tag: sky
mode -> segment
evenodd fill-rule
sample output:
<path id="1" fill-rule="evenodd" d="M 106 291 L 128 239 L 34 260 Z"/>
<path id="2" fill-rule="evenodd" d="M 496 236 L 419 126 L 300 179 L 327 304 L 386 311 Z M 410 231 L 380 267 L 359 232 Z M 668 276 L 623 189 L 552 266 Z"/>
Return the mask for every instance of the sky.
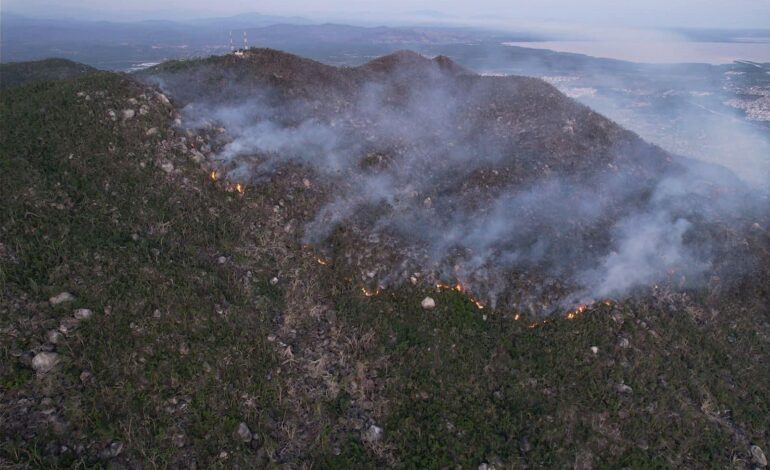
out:
<path id="1" fill-rule="evenodd" d="M 280 15 L 300 16 L 313 20 L 330 20 L 365 23 L 424 22 L 436 21 L 483 25 L 516 27 L 529 22 L 553 24 L 562 22 L 646 27 L 770 28 L 770 0 L 496 0 L 380 0 L 327 0 L 323 1 L 297 0 L 216 0 L 133 0 L 129 2 L 122 0 L 3 0 L 1 10 L 33 16 L 118 20 L 157 19 L 176 19 L 200 17 L 225 16 L 249 12 Z"/>

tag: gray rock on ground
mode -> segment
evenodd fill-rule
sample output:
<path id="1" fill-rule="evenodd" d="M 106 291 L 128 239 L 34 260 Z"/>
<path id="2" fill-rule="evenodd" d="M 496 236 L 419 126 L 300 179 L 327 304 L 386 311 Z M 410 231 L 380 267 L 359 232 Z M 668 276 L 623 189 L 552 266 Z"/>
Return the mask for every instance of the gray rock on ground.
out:
<path id="1" fill-rule="evenodd" d="M 49 303 L 52 305 L 58 305 L 62 303 L 75 301 L 75 297 L 71 293 L 67 292 L 62 292 L 54 296 L 49 299 Z"/>
<path id="2" fill-rule="evenodd" d="M 750 452 L 752 457 L 752 461 L 756 464 L 761 467 L 767 467 L 767 459 L 764 453 L 760 447 L 756 445 L 751 445 Z"/>
<path id="3" fill-rule="evenodd" d="M 238 426 L 236 431 L 236 435 L 239 439 L 245 443 L 249 443 L 252 439 L 252 434 L 248 426 L 242 421 Z"/>
<path id="4" fill-rule="evenodd" d="M 633 392 L 633 389 L 629 386 L 623 383 L 621 383 L 616 386 L 616 390 L 620 393 L 625 394 L 629 394 Z"/>
<path id="5" fill-rule="evenodd" d="M 46 338 L 49 343 L 54 344 L 58 344 L 63 338 L 63 334 L 60 332 L 56 330 L 49 330 L 46 334 Z"/>
<path id="6" fill-rule="evenodd" d="M 372 424 L 366 431 L 364 436 L 364 440 L 371 442 L 377 442 L 381 440 L 384 434 L 384 430 L 378 426 Z"/>
<path id="7" fill-rule="evenodd" d="M 33 369 L 37 372 L 43 374 L 48 372 L 54 368 L 59 361 L 59 357 L 57 353 L 51 352 L 40 352 L 33 357 L 31 364 Z"/>
<path id="8" fill-rule="evenodd" d="M 93 311 L 89 309 L 83 308 L 76 310 L 73 315 L 75 319 L 80 320 L 86 320 L 92 317 L 93 315 Z"/>

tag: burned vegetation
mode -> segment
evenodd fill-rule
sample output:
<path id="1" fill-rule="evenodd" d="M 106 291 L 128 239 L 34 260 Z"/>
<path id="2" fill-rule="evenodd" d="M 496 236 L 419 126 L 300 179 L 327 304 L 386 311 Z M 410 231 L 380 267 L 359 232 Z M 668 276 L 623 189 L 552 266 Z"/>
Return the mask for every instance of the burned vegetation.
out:
<path id="1" fill-rule="evenodd" d="M 282 190 L 269 182 L 275 173 L 302 169 L 316 194 L 310 206 L 293 208 L 300 214 L 295 221 L 298 234 L 324 258 L 350 268 L 350 277 L 369 293 L 410 282 L 416 285 L 458 285 L 484 305 L 541 319 L 601 300 L 621 300 L 634 293 L 649 294 L 652 287 L 682 291 L 711 283 L 713 289 L 729 290 L 756 276 L 762 255 L 768 202 L 766 188 L 750 188 L 725 169 L 666 153 L 567 97 L 540 80 L 522 77 L 480 77 L 442 56 L 431 60 L 405 50 L 355 68 L 335 68 L 271 50 L 254 50 L 195 63 L 167 63 L 143 73 L 143 78 L 162 87 L 183 106 L 181 125 L 199 133 L 215 127 L 221 130 L 211 142 L 208 165 L 236 180 Z M 719 255 L 741 249 L 739 257 Z"/>

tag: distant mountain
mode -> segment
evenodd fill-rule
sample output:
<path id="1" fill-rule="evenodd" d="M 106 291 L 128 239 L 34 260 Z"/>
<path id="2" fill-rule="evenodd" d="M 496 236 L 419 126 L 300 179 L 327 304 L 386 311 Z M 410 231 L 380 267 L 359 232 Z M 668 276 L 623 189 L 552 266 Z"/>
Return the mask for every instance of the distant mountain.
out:
<path id="1" fill-rule="evenodd" d="M 236 48 L 243 47 L 243 33 L 247 33 L 250 44 L 293 49 L 348 46 L 363 47 L 383 47 L 428 44 L 449 44 L 476 41 L 481 33 L 457 29 L 366 27 L 335 24 L 315 24 L 298 17 L 282 17 L 248 14 L 229 17 L 180 21 L 146 21 L 128 22 L 86 21 L 71 19 L 35 19 L 9 13 L 1 15 L 0 34 L 3 46 L 2 61 L 15 61 L 41 59 L 54 56 L 66 58 L 108 69 L 130 69 L 135 63 L 158 62 L 173 58 L 185 58 L 223 53 L 230 50 L 230 35 Z"/>
<path id="2" fill-rule="evenodd" d="M 361 45 L 414 44 L 442 44 L 472 41 L 479 36 L 466 31 L 456 30 L 405 27 L 397 28 L 381 26 L 377 27 L 366 27 L 327 23 L 318 25 L 299 25 L 279 24 L 257 29 L 248 29 L 249 38 L 256 44 L 288 45 L 313 43 L 346 45 L 353 44 Z"/>

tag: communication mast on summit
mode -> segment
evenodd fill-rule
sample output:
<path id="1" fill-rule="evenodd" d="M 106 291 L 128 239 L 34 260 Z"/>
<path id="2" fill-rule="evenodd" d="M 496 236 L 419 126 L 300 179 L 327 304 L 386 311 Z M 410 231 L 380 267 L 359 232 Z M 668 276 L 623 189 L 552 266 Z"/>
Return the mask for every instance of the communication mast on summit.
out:
<path id="1" fill-rule="evenodd" d="M 237 56 L 243 56 L 244 52 L 248 50 L 249 46 L 247 32 L 243 30 L 243 48 L 236 50 L 234 43 L 233 34 L 232 29 L 229 33 L 229 37 L 230 49 L 231 53 Z"/>

